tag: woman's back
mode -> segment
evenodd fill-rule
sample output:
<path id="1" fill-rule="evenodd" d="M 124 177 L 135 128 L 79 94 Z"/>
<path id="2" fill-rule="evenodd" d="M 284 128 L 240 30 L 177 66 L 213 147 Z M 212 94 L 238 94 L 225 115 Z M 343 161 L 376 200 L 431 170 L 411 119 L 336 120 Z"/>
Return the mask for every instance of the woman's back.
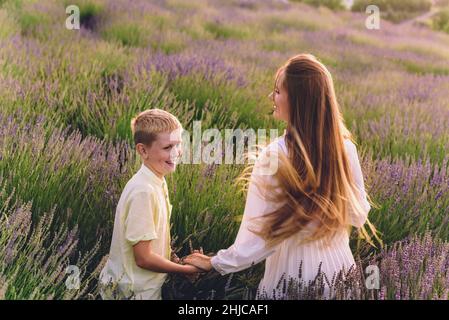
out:
<path id="1" fill-rule="evenodd" d="M 303 285 L 307 285 L 309 281 L 313 281 L 320 271 L 326 276 L 330 283 L 334 275 L 336 276 L 340 271 L 347 272 L 355 262 L 349 246 L 349 236 L 347 230 L 342 228 L 328 244 L 323 239 L 319 239 L 308 242 L 301 242 L 306 236 L 311 234 L 316 224 L 312 222 L 307 227 L 296 234 L 282 241 L 276 248 L 275 252 L 266 259 L 265 272 L 264 277 L 259 286 L 259 298 L 282 298 L 283 287 L 291 280 L 298 282 L 303 281 Z M 363 178 L 361 175 L 360 165 L 355 145 L 349 139 L 345 139 L 345 145 L 347 154 L 351 163 L 352 172 L 357 185 L 363 185 Z M 281 151 L 287 154 L 287 150 L 284 137 L 283 136 L 272 142 L 278 146 Z M 349 212 L 351 224 L 363 224 L 367 216 L 361 217 L 352 217 L 353 213 Z M 366 215 L 370 209 L 369 204 L 366 200 Z M 325 297 L 329 295 L 329 288 L 325 288 Z M 364 190 L 359 190 L 362 191 L 359 195 L 366 197 Z M 268 149 L 274 146 L 269 144 Z"/>

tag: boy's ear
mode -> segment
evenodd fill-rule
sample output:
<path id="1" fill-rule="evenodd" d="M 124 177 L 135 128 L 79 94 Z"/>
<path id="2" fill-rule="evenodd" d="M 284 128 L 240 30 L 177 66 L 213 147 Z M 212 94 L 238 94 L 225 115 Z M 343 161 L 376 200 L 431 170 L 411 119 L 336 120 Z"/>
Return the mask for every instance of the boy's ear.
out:
<path id="1" fill-rule="evenodd" d="M 143 143 L 140 143 L 136 144 L 136 149 L 138 153 L 142 158 L 146 159 L 148 153 L 146 149 L 146 147 Z"/>

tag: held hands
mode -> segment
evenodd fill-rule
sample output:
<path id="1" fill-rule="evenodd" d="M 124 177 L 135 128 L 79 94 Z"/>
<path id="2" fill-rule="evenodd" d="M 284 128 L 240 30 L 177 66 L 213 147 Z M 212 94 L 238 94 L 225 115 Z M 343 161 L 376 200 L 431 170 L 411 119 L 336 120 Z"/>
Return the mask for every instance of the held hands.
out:
<path id="1" fill-rule="evenodd" d="M 185 269 L 184 275 L 190 282 L 194 282 L 199 279 L 200 274 L 209 271 L 212 267 L 210 269 L 206 270 L 200 267 L 199 267 L 192 263 L 187 263 L 186 259 L 193 256 L 197 254 L 206 257 L 208 257 L 203 254 L 203 250 L 201 247 L 200 250 L 193 250 L 191 254 L 188 256 L 184 257 L 180 259 L 175 253 L 172 253 L 171 257 L 171 261 L 175 263 L 184 265 L 185 266 L 184 271 Z"/>
<path id="2" fill-rule="evenodd" d="M 185 264 L 187 265 L 184 265 L 185 271 L 184 275 L 189 281 L 193 283 L 193 282 L 197 281 L 200 275 L 200 271 L 201 272 L 203 271 L 199 269 L 194 266 Z"/>
<path id="3" fill-rule="evenodd" d="M 203 250 L 201 249 L 199 250 L 194 250 L 193 253 L 188 256 L 183 258 L 183 262 L 196 267 L 204 272 L 208 272 L 208 271 L 212 270 L 211 257 L 204 255 Z"/>
<path id="4" fill-rule="evenodd" d="M 189 281 L 193 283 L 194 282 L 199 278 L 199 274 L 201 270 L 191 265 L 185 265 L 182 273 Z M 177 253 L 172 252 L 171 254 L 170 261 L 177 264 L 181 264 L 184 265 L 183 261 L 175 254 Z"/>

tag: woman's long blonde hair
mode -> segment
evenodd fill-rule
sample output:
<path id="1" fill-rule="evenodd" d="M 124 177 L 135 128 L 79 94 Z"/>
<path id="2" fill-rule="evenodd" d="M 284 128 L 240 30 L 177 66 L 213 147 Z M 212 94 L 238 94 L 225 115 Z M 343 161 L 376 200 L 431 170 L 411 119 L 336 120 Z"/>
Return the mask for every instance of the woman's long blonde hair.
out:
<path id="1" fill-rule="evenodd" d="M 267 186 L 252 175 L 253 181 L 267 200 L 283 205 L 273 211 L 263 216 L 258 230 L 251 230 L 264 238 L 269 246 L 274 245 L 304 229 L 312 221 L 316 221 L 316 227 L 312 233 L 302 240 L 306 242 L 323 238 L 327 244 L 342 227 L 350 230 L 348 213 L 349 205 L 356 214 L 363 214 L 363 208 L 356 195 L 357 189 L 354 182 L 348 157 L 345 150 L 344 139 L 349 139 L 355 143 L 351 134 L 344 124 L 343 116 L 336 98 L 332 77 L 328 69 L 311 54 L 300 54 L 289 59 L 276 73 L 276 82 L 282 71 L 284 76 L 281 84 L 288 94 L 289 109 L 288 114 L 289 118 L 285 135 L 288 157 L 279 152 L 279 167 L 274 175 L 276 184 Z M 239 179 L 248 181 L 251 167 L 247 167 Z M 372 244 L 371 239 L 364 227 L 360 229 L 362 237 Z M 368 222 L 372 232 L 376 235 L 376 229 Z"/>

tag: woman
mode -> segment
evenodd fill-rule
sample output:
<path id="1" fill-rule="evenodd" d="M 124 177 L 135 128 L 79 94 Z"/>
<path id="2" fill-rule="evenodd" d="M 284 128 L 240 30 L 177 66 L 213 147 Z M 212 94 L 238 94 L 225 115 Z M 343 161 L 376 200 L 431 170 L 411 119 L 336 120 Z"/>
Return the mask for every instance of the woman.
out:
<path id="1" fill-rule="evenodd" d="M 274 90 L 271 95 L 274 103 L 274 117 L 287 123 L 285 134 L 274 141 L 264 150 L 263 154 L 276 153 L 280 161 L 277 171 L 272 175 L 257 173 L 263 171 L 253 170 L 250 179 L 244 215 L 235 243 L 227 249 L 221 250 L 212 258 L 197 252 L 185 258 L 185 262 L 206 270 L 215 269 L 223 275 L 240 271 L 266 259 L 264 278 L 260 282 L 258 294 L 265 298 L 282 297 L 280 283 L 282 279 L 303 281 L 307 284 L 317 276 L 319 269 L 330 282 L 334 275 L 343 274 L 355 264 L 349 245 L 350 225 L 361 229 L 371 208 L 364 186 L 364 181 L 356 148 L 349 132 L 346 128 L 335 95 L 332 77 L 326 67 L 310 54 L 301 54 L 291 58 L 277 71 Z M 254 169 L 263 168 L 259 160 Z M 329 288 L 325 286 L 325 293 L 329 298 Z"/>

